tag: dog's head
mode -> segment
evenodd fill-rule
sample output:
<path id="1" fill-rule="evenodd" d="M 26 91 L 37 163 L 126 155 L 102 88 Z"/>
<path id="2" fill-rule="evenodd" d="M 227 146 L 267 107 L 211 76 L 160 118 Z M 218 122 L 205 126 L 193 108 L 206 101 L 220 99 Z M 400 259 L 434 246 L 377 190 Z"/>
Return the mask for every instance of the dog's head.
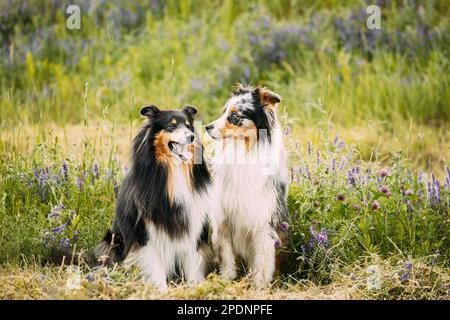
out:
<path id="1" fill-rule="evenodd" d="M 166 162 L 174 158 L 182 161 L 186 161 L 192 158 L 194 149 L 193 145 L 195 138 L 193 122 L 193 116 L 198 112 L 195 108 L 189 105 L 184 107 L 181 111 L 175 110 L 161 110 L 154 105 L 150 105 L 142 108 L 140 112 L 143 116 L 147 117 L 149 122 L 146 128 L 144 129 L 145 135 L 140 143 L 139 148 L 148 141 L 152 141 L 155 152 L 156 159 L 161 162 Z"/>
<path id="2" fill-rule="evenodd" d="M 215 139 L 239 139 L 251 137 L 259 138 L 261 130 L 266 130 L 267 137 L 270 141 L 270 134 L 275 123 L 275 114 L 276 106 L 283 100 L 279 95 L 263 87 L 257 87 L 245 86 L 238 84 L 233 90 L 232 95 L 223 108 L 223 114 L 216 120 L 207 125 L 206 129 L 209 135 Z"/>

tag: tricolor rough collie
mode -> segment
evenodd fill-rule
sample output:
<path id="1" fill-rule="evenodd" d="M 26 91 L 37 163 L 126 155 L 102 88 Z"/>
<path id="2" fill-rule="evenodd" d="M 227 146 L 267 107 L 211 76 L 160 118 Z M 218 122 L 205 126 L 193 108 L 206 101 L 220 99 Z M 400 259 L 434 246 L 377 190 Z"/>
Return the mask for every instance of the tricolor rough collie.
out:
<path id="1" fill-rule="evenodd" d="M 178 275 L 189 282 L 199 282 L 204 278 L 206 263 L 204 255 L 207 253 L 208 229 L 207 219 L 208 191 L 211 181 L 209 172 L 204 162 L 201 143 L 194 134 L 193 117 L 197 111 L 193 106 L 186 106 L 180 111 L 160 110 L 155 106 L 148 106 L 141 109 L 141 115 L 149 118 L 133 141 L 131 168 L 124 180 L 118 198 L 113 226 L 96 248 L 96 256 L 105 259 L 110 263 L 122 262 L 126 265 L 137 264 L 148 282 L 163 290 L 167 287 L 167 281 Z M 194 159 L 194 154 L 201 159 Z"/>
<path id="2" fill-rule="evenodd" d="M 237 256 L 242 258 L 249 268 L 256 288 L 264 288 L 269 284 L 274 275 L 276 263 L 276 247 L 283 245 L 287 242 L 288 236 L 289 216 L 287 208 L 287 193 L 288 177 L 286 165 L 286 153 L 282 139 L 282 134 L 275 110 L 282 99 L 279 95 L 264 88 L 238 85 L 225 105 L 221 117 L 206 126 L 207 133 L 216 140 L 216 154 L 213 162 L 215 174 L 213 192 L 217 197 L 217 208 L 211 216 L 213 231 L 212 240 L 214 248 L 219 254 L 221 274 L 225 279 L 234 279 L 237 275 L 235 260 Z"/>

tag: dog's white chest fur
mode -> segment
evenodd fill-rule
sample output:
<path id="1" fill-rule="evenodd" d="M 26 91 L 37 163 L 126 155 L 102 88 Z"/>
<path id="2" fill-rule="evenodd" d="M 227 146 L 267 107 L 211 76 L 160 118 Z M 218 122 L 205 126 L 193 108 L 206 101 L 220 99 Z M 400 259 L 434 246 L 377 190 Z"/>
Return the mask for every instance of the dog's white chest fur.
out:
<path id="1" fill-rule="evenodd" d="M 228 215 L 224 217 L 220 217 L 219 220 L 225 218 L 237 226 L 254 229 L 263 228 L 269 223 L 273 212 L 276 208 L 277 200 L 277 191 L 274 186 L 275 181 L 287 181 L 287 170 L 285 166 L 286 153 L 280 135 L 275 133 L 270 144 L 259 144 L 257 148 L 243 155 L 245 158 L 235 159 L 241 156 L 242 142 L 238 141 L 227 144 L 221 153 L 215 158 L 215 186 L 214 193 L 217 197 L 216 202 L 221 202 L 222 210 L 218 210 L 217 215 Z"/>
<path id="2" fill-rule="evenodd" d="M 202 280 L 203 275 L 200 266 L 202 262 L 201 257 L 197 252 L 197 244 L 206 216 L 209 203 L 207 200 L 208 196 L 202 193 L 200 194 L 193 191 L 186 182 L 185 175 L 181 166 L 176 166 L 172 172 L 170 182 L 173 188 L 174 201 L 183 207 L 183 213 L 189 224 L 189 231 L 184 235 L 178 238 L 171 238 L 167 232 L 157 227 L 153 223 L 149 223 L 147 228 L 149 237 L 147 244 L 128 256 L 125 262 L 128 265 L 136 263 L 144 270 L 144 274 L 151 275 L 151 282 L 155 284 L 163 290 L 166 286 L 166 278 L 176 270 L 175 261 L 180 261 L 185 267 L 185 277 L 189 279 Z"/>

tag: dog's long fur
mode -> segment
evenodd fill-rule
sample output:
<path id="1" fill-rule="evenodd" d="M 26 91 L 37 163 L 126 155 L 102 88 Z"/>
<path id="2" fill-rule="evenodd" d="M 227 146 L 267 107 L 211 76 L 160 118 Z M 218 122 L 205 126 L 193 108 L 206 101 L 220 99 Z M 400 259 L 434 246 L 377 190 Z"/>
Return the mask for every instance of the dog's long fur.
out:
<path id="1" fill-rule="evenodd" d="M 189 135 L 194 133 L 193 124 L 193 115 L 197 112 L 193 107 L 187 106 L 181 111 L 162 111 L 154 106 L 142 108 L 141 113 L 149 119 L 134 139 L 133 145 L 131 169 L 125 178 L 118 197 L 114 222 L 111 230 L 107 232 L 103 240 L 97 246 L 95 252 L 99 259 L 106 259 L 109 263 L 122 262 L 126 265 L 138 264 L 147 280 L 161 289 L 166 289 L 167 280 L 181 274 L 186 281 L 202 281 L 206 270 L 206 260 L 210 260 L 210 256 L 206 257 L 208 236 L 207 212 L 208 206 L 208 191 L 211 181 L 209 172 L 205 163 L 194 163 L 192 159 L 179 159 L 171 150 L 168 145 L 174 139 L 179 142 L 184 139 L 193 139 Z M 200 142 L 197 138 L 194 144 L 187 145 L 192 154 L 194 150 L 203 156 Z"/>
<path id="2" fill-rule="evenodd" d="M 264 88 L 256 88 L 239 85 L 225 105 L 222 116 L 207 126 L 207 131 L 220 145 L 216 150 L 216 157 L 213 162 L 215 174 L 214 191 L 217 207 L 211 216 L 213 231 L 212 239 L 214 248 L 219 253 L 221 274 L 225 279 L 234 279 L 237 275 L 235 257 L 241 257 L 248 265 L 256 288 L 266 287 L 273 278 L 276 262 L 276 246 L 286 243 L 288 239 L 287 226 L 290 220 L 287 208 L 287 191 L 288 177 L 286 165 L 286 154 L 282 139 L 282 135 L 276 115 L 276 106 L 282 101 L 280 96 Z"/>

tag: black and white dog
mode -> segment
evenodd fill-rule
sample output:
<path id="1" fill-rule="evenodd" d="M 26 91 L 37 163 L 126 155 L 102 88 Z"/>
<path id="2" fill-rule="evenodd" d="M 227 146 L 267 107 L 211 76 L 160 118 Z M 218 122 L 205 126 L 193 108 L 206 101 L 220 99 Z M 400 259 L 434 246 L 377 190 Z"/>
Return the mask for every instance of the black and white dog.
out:
<path id="1" fill-rule="evenodd" d="M 193 106 L 186 106 L 180 111 L 160 110 L 155 106 L 148 106 L 141 109 L 141 115 L 149 118 L 133 141 L 131 168 L 124 180 L 118 198 L 113 226 L 96 248 L 96 257 L 106 259 L 109 263 L 122 262 L 126 265 L 138 265 L 147 281 L 163 290 L 167 287 L 167 281 L 179 275 L 189 282 L 198 282 L 204 279 L 206 264 L 208 233 L 207 215 L 208 205 L 208 192 L 211 182 L 209 171 L 203 160 L 203 152 L 201 143 L 194 133 L 193 117 L 197 112 Z M 194 154 L 201 157 L 200 161 L 194 161 Z"/>
<path id="2" fill-rule="evenodd" d="M 264 88 L 238 85 L 225 105 L 221 117 L 206 126 L 207 133 L 217 141 L 216 155 L 213 163 L 215 174 L 213 192 L 216 197 L 217 208 L 210 218 L 213 230 L 212 240 L 214 248 L 219 254 L 221 274 L 225 279 L 234 279 L 237 275 L 235 257 L 241 257 L 249 267 L 256 288 L 265 288 L 273 278 L 276 264 L 276 247 L 286 244 L 288 237 L 289 216 L 287 208 L 287 195 L 288 175 L 286 165 L 286 152 L 284 148 L 280 126 L 276 116 L 276 107 L 282 101 L 280 96 Z"/>

